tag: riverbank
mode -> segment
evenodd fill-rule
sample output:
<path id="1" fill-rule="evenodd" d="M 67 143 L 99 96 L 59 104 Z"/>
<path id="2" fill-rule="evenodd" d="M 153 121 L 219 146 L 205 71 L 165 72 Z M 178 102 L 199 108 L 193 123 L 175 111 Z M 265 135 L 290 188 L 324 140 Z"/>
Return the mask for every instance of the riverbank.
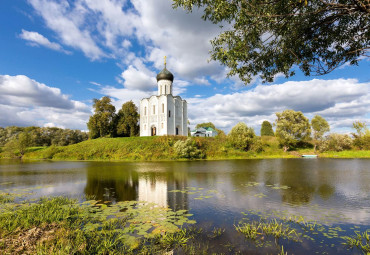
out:
<path id="1" fill-rule="evenodd" d="M 118 138 L 102 138 L 85 141 L 74 145 L 29 148 L 23 156 L 23 159 L 39 159 L 62 160 L 85 160 L 108 161 L 155 161 L 178 160 L 185 160 L 178 157 L 173 145 L 179 140 L 185 140 L 187 137 L 179 137 L 169 136 L 167 137 L 140 137 Z M 284 152 L 279 146 L 277 139 L 274 137 L 262 137 L 261 140 L 263 150 L 261 152 L 249 151 L 242 151 L 229 146 L 226 139 L 218 138 L 194 138 L 195 143 L 202 152 L 203 158 L 207 160 L 248 159 L 281 158 L 299 158 L 303 154 L 315 154 L 313 149 L 299 149 L 295 151 Z M 352 150 L 348 151 L 315 153 L 320 157 L 329 158 L 370 158 L 370 151 Z M 13 156 L 3 151 L 0 155 L 3 158 L 11 157 Z"/>
<path id="2" fill-rule="evenodd" d="M 20 203 L 14 203 L 14 195 L 0 193 L 0 249 L 6 254 L 163 254 L 186 245 L 189 239 L 193 239 L 194 233 L 180 226 L 189 226 L 196 222 L 189 219 L 190 214 L 186 214 L 186 210 L 174 212 L 168 208 L 157 207 L 150 203 L 131 201 L 119 202 L 115 204 L 107 204 L 92 199 L 81 203 L 77 200 L 64 197 L 42 198 L 36 202 L 24 201 Z"/>

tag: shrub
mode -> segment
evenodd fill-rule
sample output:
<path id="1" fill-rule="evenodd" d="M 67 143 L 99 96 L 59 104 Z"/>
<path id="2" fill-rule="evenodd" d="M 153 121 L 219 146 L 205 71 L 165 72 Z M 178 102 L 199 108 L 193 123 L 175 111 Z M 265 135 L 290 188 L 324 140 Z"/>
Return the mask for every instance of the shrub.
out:
<path id="1" fill-rule="evenodd" d="M 191 139 L 192 138 L 187 138 L 185 141 L 179 140 L 174 144 L 174 148 L 176 153 L 178 157 L 183 158 L 193 159 L 194 158 L 203 158 L 204 156 L 201 150 L 199 150 L 197 145 L 196 141 Z"/>
<path id="2" fill-rule="evenodd" d="M 253 142 L 251 146 L 251 150 L 260 153 L 258 152 L 262 152 L 264 151 L 262 142 L 260 137 L 255 137 L 253 140 Z"/>
<path id="3" fill-rule="evenodd" d="M 320 151 L 341 151 L 351 149 L 353 141 L 352 140 L 349 135 L 345 134 L 339 134 L 333 133 L 326 137 L 326 138 L 320 145 Z"/>
<path id="4" fill-rule="evenodd" d="M 238 149 L 245 150 L 245 151 L 250 150 L 252 145 L 254 141 L 255 135 L 253 128 L 249 128 L 245 123 L 240 122 L 234 126 L 228 135 L 228 140 L 229 138 L 230 145 Z"/>

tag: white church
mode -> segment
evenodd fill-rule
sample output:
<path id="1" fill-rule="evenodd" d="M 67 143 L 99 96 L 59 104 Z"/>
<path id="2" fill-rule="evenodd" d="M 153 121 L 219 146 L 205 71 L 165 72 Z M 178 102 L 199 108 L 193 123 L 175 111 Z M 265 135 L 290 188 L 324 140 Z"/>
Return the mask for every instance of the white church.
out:
<path id="1" fill-rule="evenodd" d="M 187 136 L 188 134 L 187 119 L 187 102 L 179 96 L 172 96 L 172 86 L 174 77 L 172 73 L 166 69 L 166 56 L 165 58 L 164 69 L 156 75 L 158 90 L 158 95 L 154 95 L 149 98 L 145 98 L 140 101 L 140 136 L 151 136 L 176 135 Z"/>

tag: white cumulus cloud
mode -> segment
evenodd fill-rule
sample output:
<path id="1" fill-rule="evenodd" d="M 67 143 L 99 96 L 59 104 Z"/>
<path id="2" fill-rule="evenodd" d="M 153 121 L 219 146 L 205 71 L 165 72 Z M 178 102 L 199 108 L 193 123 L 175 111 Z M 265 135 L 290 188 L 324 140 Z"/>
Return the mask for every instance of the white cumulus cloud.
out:
<path id="1" fill-rule="evenodd" d="M 29 41 L 32 46 L 40 46 L 40 45 L 48 48 L 54 50 L 66 53 L 67 54 L 71 54 L 71 52 L 64 50 L 60 44 L 54 42 L 50 42 L 47 38 L 40 34 L 36 32 L 27 31 L 22 29 L 22 33 L 19 36 L 23 39 Z"/>
<path id="2" fill-rule="evenodd" d="M 206 98 L 194 98 L 188 99 L 188 110 L 190 122 L 194 124 L 211 121 L 215 123 L 215 125 L 228 131 L 239 121 L 243 121 L 252 126 L 258 131 L 263 120 L 275 121 L 275 112 L 280 112 L 286 109 L 292 109 L 296 111 L 301 111 L 308 117 L 313 117 L 316 113 L 327 119 L 333 127 L 343 127 L 350 128 L 354 120 L 365 120 L 369 118 L 370 100 L 370 83 L 360 83 L 355 79 L 347 79 L 325 80 L 314 79 L 309 81 L 296 81 L 288 82 L 278 85 L 260 85 L 253 89 L 242 92 L 230 94 L 219 94 Z"/>
<path id="3" fill-rule="evenodd" d="M 7 126 L 11 125 L 28 126 L 33 125 L 42 126 L 52 122 L 54 126 L 81 129 L 86 129 L 86 123 L 90 114 L 90 108 L 82 102 L 69 99 L 67 95 L 62 94 L 61 90 L 38 82 L 23 75 L 12 76 L 6 75 L 0 75 L 0 126 Z"/>
<path id="4" fill-rule="evenodd" d="M 28 1 L 44 20 L 47 26 L 55 32 L 64 44 L 83 51 L 86 56 L 93 60 L 99 59 L 106 56 L 94 40 L 94 39 L 90 32 L 85 26 L 85 21 L 88 17 L 87 10 L 82 5 L 77 3 L 73 8 L 67 1 L 32 0 Z"/>

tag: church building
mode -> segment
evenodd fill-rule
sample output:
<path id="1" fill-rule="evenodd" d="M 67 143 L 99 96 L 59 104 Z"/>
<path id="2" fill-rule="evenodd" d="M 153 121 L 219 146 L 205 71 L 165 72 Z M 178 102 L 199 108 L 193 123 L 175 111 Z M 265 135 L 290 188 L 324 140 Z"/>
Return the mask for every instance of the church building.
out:
<path id="1" fill-rule="evenodd" d="M 172 96 L 172 86 L 174 78 L 173 74 L 166 69 L 166 59 L 165 57 L 164 69 L 156 75 L 158 90 L 158 95 L 154 95 L 149 98 L 145 98 L 140 101 L 140 136 L 152 136 L 175 135 L 188 136 L 187 117 L 187 102 L 179 96 Z"/>

